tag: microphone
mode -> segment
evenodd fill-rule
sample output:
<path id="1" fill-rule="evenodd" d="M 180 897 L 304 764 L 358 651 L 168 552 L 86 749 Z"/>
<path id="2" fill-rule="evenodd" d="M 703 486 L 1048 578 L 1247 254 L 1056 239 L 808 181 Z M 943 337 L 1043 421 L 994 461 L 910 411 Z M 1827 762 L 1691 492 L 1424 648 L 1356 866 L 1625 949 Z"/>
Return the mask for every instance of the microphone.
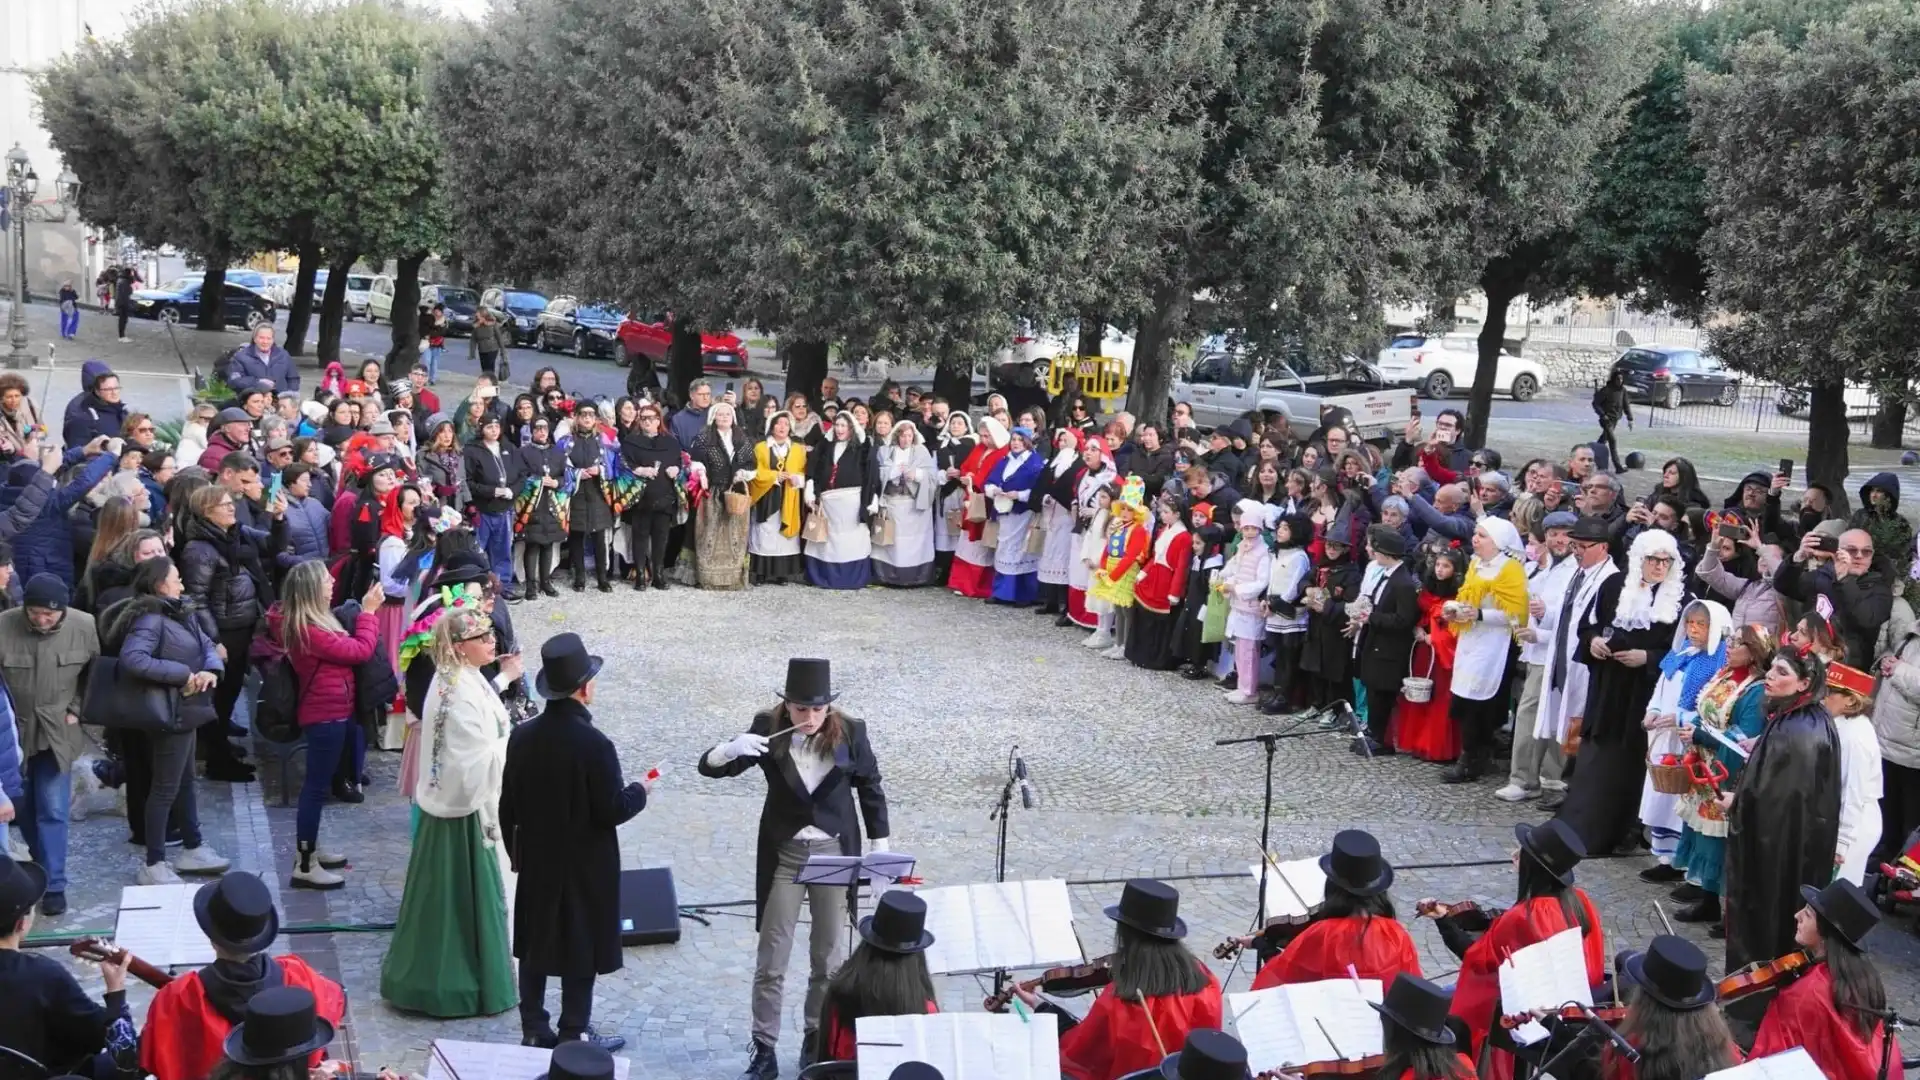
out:
<path id="1" fill-rule="evenodd" d="M 1623 1056 L 1630 1062 L 1638 1062 L 1641 1053 L 1634 1047 L 1615 1029 L 1604 1021 L 1588 1006 L 1576 1004 L 1574 1006 L 1589 1024 L 1599 1029 Z"/>
<path id="2" fill-rule="evenodd" d="M 1023 809 L 1032 810 L 1037 804 L 1037 799 L 1030 784 L 1028 771 L 1023 758 L 1015 754 L 1014 761 L 1014 775 L 1019 788 Z"/>

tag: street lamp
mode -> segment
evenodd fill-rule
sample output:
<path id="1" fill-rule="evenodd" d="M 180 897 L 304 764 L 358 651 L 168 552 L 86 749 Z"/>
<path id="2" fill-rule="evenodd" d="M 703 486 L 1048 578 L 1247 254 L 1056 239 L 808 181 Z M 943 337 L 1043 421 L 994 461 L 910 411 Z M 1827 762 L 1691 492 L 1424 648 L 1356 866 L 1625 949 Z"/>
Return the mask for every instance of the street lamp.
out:
<path id="1" fill-rule="evenodd" d="M 34 205 L 33 200 L 38 191 L 39 179 L 25 150 L 17 142 L 5 156 L 5 179 L 14 233 L 15 266 L 14 295 L 8 328 L 9 350 L 6 360 L 7 368 L 20 369 L 32 366 L 32 357 L 29 351 L 24 311 L 27 296 L 25 226 L 29 218 L 42 221 L 64 221 L 67 209 L 77 198 L 80 182 L 72 172 L 64 168 L 55 181 L 55 199 L 52 205 Z"/>

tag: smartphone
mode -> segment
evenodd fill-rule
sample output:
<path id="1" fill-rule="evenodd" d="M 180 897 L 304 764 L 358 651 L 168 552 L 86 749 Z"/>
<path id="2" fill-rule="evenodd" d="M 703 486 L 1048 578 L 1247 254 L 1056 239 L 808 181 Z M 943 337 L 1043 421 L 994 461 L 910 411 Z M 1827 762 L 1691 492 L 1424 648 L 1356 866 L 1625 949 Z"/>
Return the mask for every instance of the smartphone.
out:
<path id="1" fill-rule="evenodd" d="M 1839 541 L 1837 537 L 1823 535 L 1818 540 L 1816 546 L 1817 550 L 1828 553 L 1837 552 L 1839 545 Z"/>
<path id="2" fill-rule="evenodd" d="M 1745 527 L 1737 524 L 1720 524 L 1716 531 L 1717 535 L 1737 542 L 1744 539 L 1747 531 Z"/>
<path id="3" fill-rule="evenodd" d="M 265 502 L 270 505 L 281 493 L 283 485 L 283 473 L 277 471 L 273 474 L 265 492 Z"/>
<path id="4" fill-rule="evenodd" d="M 725 390 L 726 393 L 733 393 L 735 389 L 735 382 L 730 380 L 726 383 Z"/>
<path id="5" fill-rule="evenodd" d="M 1784 476 L 1790 481 L 1794 472 L 1794 461 L 1790 458 L 1781 458 L 1779 464 L 1778 475 Z"/>

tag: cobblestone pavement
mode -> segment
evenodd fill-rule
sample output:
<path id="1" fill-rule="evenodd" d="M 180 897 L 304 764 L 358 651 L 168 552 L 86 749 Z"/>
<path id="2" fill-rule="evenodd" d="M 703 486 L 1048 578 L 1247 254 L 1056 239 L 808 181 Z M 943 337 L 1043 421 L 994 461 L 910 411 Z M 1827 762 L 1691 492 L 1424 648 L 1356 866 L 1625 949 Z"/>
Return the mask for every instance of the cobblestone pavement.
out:
<path id="1" fill-rule="evenodd" d="M 1226 705 L 1218 688 L 1105 660 L 1078 647 L 1082 635 L 1028 614 L 960 600 L 942 591 L 829 593 L 796 586 L 725 595 L 682 588 L 663 593 L 574 596 L 512 609 L 526 655 L 554 632 L 577 630 L 606 660 L 594 713 L 618 747 L 629 777 L 662 760 L 668 767 L 648 809 L 620 831 L 626 866 L 672 866 L 681 903 L 701 910 L 677 945 L 628 949 L 624 970 L 596 984 L 595 1024 L 631 1040 L 626 1052 L 648 1078 L 733 1078 L 744 1063 L 754 942 L 751 919 L 753 840 L 763 786 L 756 773 L 723 783 L 698 777 L 693 761 L 772 702 L 789 654 L 830 656 L 845 709 L 868 720 L 893 809 L 894 849 L 915 854 L 930 886 L 992 879 L 996 824 L 990 820 L 1010 746 L 1018 742 L 1042 801 L 1035 811 L 1014 810 L 1009 833 L 1009 877 L 1068 879 L 1087 954 L 1105 953 L 1110 932 L 1100 912 L 1132 875 L 1176 880 L 1197 953 L 1249 925 L 1256 889 L 1245 868 L 1257 857 L 1263 757 L 1258 745 L 1215 748 L 1213 740 L 1272 729 L 1252 710 Z M 398 754 L 375 754 L 373 787 L 364 805 L 328 807 L 322 839 L 353 856 L 348 889 L 325 895 L 285 889 L 294 825 L 272 766 L 259 786 L 200 785 L 209 840 L 247 869 L 271 869 L 290 927 L 329 931 L 283 935 L 282 942 L 345 978 L 363 1062 L 422 1070 L 429 1038 L 517 1039 L 515 1014 L 447 1023 L 397 1013 L 378 1000 L 379 967 L 388 936 L 362 930 L 394 919 L 405 879 L 408 811 L 395 792 Z M 1370 828 L 1400 869 L 1394 892 L 1404 917 L 1418 897 L 1511 902 L 1511 825 L 1539 814 L 1492 799 L 1494 783 L 1440 785 L 1436 766 L 1401 758 L 1369 762 L 1352 757 L 1339 736 L 1317 733 L 1277 744 L 1272 850 L 1282 858 L 1318 854 L 1339 827 Z M 95 821 L 75 828 L 72 910 L 39 933 L 110 927 L 115 899 L 140 864 L 120 821 Z M 1642 944 L 1660 928 L 1652 902 L 1665 894 L 1635 879 L 1645 859 L 1592 861 L 1580 874 L 1603 914 L 1611 948 Z M 1920 1011 L 1920 951 L 1904 925 L 1879 930 L 1881 963 L 1899 1008 Z M 796 950 L 782 1060 L 789 1071 L 796 1051 L 805 950 Z M 1458 967 L 1429 922 L 1411 925 L 1429 975 Z M 971 978 L 940 979 L 943 1009 L 977 1008 L 981 987 Z M 1247 987 L 1249 959 L 1230 975 L 1229 989 Z"/>

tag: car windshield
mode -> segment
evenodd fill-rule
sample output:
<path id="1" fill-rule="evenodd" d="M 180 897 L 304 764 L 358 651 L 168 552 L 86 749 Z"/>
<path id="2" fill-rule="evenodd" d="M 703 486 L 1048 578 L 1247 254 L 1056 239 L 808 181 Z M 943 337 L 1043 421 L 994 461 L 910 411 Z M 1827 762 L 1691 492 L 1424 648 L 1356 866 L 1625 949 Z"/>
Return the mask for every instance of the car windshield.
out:
<path id="1" fill-rule="evenodd" d="M 1661 367 L 1667 364 L 1667 356 L 1648 350 L 1630 349 L 1620 357 L 1620 363 L 1633 367 Z"/>
<path id="2" fill-rule="evenodd" d="M 1388 347 L 1394 349 L 1420 348 L 1425 344 L 1424 336 L 1404 335 L 1392 340 Z"/>
<path id="3" fill-rule="evenodd" d="M 439 300 L 444 303 L 457 303 L 471 306 L 478 303 L 478 296 L 471 289 L 440 287 L 438 291 Z"/>
<path id="4" fill-rule="evenodd" d="M 548 299 L 540 294 L 529 292 L 506 292 L 504 296 L 504 302 L 508 307 L 539 309 L 544 309 L 548 303 Z"/>
<path id="5" fill-rule="evenodd" d="M 623 317 L 621 312 L 613 308 L 600 305 L 582 305 L 575 311 L 578 318 L 599 320 L 618 321 Z"/>
<path id="6" fill-rule="evenodd" d="M 155 287 L 155 291 L 183 293 L 197 291 L 201 284 L 202 279 L 196 276 L 178 278 Z"/>
<path id="7" fill-rule="evenodd" d="M 349 275 L 347 279 L 347 288 L 351 291 L 365 291 L 371 289 L 373 277 L 365 275 Z"/>

